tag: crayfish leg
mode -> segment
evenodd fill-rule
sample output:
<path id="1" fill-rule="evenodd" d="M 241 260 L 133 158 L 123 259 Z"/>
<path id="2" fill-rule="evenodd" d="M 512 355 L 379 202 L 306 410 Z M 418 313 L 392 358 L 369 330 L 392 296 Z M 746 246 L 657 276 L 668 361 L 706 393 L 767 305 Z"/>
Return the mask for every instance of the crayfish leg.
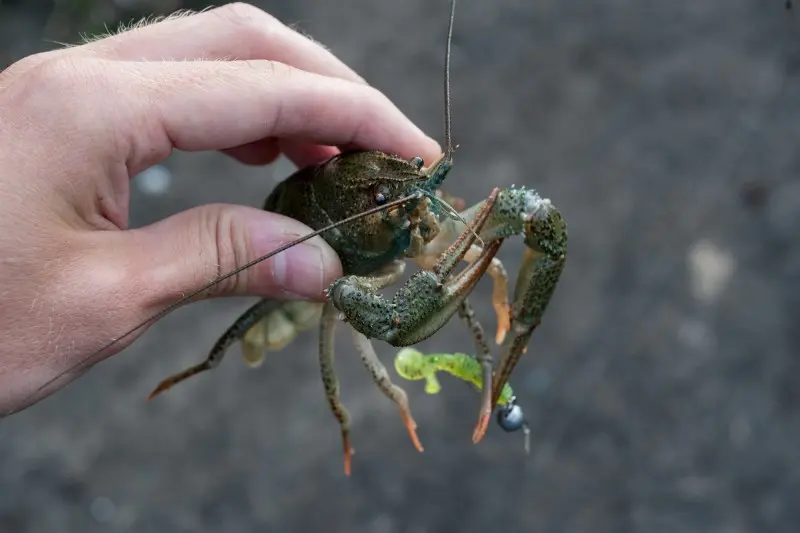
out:
<path id="1" fill-rule="evenodd" d="M 350 476 L 351 470 L 351 458 L 354 453 L 349 441 L 350 416 L 340 399 L 339 392 L 339 384 L 333 364 L 334 360 L 334 336 L 336 324 L 338 320 L 338 310 L 328 301 L 324 306 L 320 322 L 319 353 L 320 370 L 326 396 L 334 416 L 338 420 L 342 439 L 344 460 L 344 469 L 345 475 Z"/>
<path id="2" fill-rule="evenodd" d="M 389 399 L 393 401 L 400 411 L 400 415 L 407 430 L 414 446 L 420 452 L 424 451 L 416 431 L 417 425 L 412 416 L 406 392 L 391 381 L 388 371 L 378 358 L 370 341 L 366 336 L 353 329 L 354 343 L 365 366 L 370 373 L 373 380 L 379 388 Z"/>
<path id="3" fill-rule="evenodd" d="M 156 388 L 149 394 L 147 400 L 151 400 L 158 395 L 171 388 L 178 383 L 207 370 L 213 369 L 216 365 L 209 364 L 207 360 L 201 363 L 169 377 L 160 382 Z"/>
<path id="4" fill-rule="evenodd" d="M 339 385 L 334 366 L 334 341 L 335 329 L 340 313 L 329 299 L 324 305 L 320 321 L 319 354 L 320 369 L 326 395 L 331 409 L 340 426 L 344 450 L 345 474 L 349 476 L 351 469 L 351 457 L 354 453 L 349 441 L 350 417 L 339 396 Z M 376 290 L 395 283 L 404 274 L 405 262 L 396 260 L 389 263 L 371 275 L 362 277 L 363 281 Z M 412 426 L 406 425 L 414 430 L 416 426 L 411 418 Z"/>
<path id="5" fill-rule="evenodd" d="M 263 318 L 280 306 L 281 302 L 266 299 L 262 299 L 242 314 L 225 332 L 217 341 L 204 361 L 198 364 L 165 379 L 147 396 L 149 400 L 169 389 L 178 383 L 203 372 L 216 368 L 224 357 L 229 347 L 241 338 Z"/>
<path id="6" fill-rule="evenodd" d="M 509 284 L 507 272 L 501 261 L 497 258 L 493 257 L 485 271 L 489 275 L 493 282 L 492 295 L 492 303 L 497 319 L 497 328 L 495 336 L 495 343 L 501 345 L 505 337 L 510 328 L 511 314 L 511 310 L 509 300 Z M 471 264 L 479 260 L 483 252 L 483 248 L 473 244 L 464 259 Z"/>
<path id="7" fill-rule="evenodd" d="M 318 323 L 321 315 L 323 304 L 317 302 L 301 301 L 288 301 L 280 303 L 278 307 L 262 318 L 245 333 L 242 339 L 242 353 L 245 363 L 252 368 L 258 367 L 263 363 L 265 352 L 282 350 L 289 344 L 302 332 L 309 329 Z"/>
<path id="8" fill-rule="evenodd" d="M 246 332 L 242 340 L 241 346 L 243 359 L 246 365 L 251 368 L 256 368 L 262 365 L 265 358 L 266 331 L 267 323 L 270 321 L 266 318 L 256 324 Z"/>
<path id="9" fill-rule="evenodd" d="M 509 302 L 508 276 L 505 267 L 499 259 L 494 256 L 485 272 L 491 277 L 493 283 L 492 298 L 492 304 L 496 314 L 498 323 L 495 338 L 496 344 L 501 345 L 510 328 L 511 316 L 511 310 Z M 471 263 L 477 260 L 484 250 L 473 244 L 464 259 Z"/>
<path id="10" fill-rule="evenodd" d="M 476 360 L 480 363 L 482 380 L 481 399 L 478 421 L 474 429 L 472 437 L 473 443 L 478 443 L 484 436 L 487 430 L 492 411 L 491 387 L 484 385 L 492 382 L 493 368 L 493 359 L 491 350 L 485 339 L 485 335 L 482 326 L 475 316 L 474 309 L 466 298 L 459 307 L 459 315 L 466 324 L 472 335 L 476 346 Z"/>
<path id="11" fill-rule="evenodd" d="M 496 344 L 501 345 L 506 335 L 510 328 L 511 316 L 511 312 L 508 295 L 508 277 L 502 262 L 494 257 L 487 271 L 494 283 L 492 297 L 492 302 L 498 321 L 495 339 Z"/>

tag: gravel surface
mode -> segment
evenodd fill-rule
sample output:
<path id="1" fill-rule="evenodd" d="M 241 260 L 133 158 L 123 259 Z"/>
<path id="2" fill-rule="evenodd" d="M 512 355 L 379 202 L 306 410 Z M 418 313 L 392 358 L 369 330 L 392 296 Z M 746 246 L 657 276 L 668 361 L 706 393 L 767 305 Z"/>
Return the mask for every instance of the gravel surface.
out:
<path id="1" fill-rule="evenodd" d="M 218 335 L 252 302 L 244 299 L 198 303 L 166 317 L 125 353 L 98 366 L 76 384 L 0 425 L 0 532 L 50 532 L 361 531 L 379 533 L 470 532 L 797 532 L 800 518 L 800 201 L 800 13 L 788 13 L 780 0 L 637 1 L 461 0 L 456 18 L 452 73 L 456 165 L 448 181 L 450 190 L 475 203 L 497 186 L 530 184 L 560 207 L 570 226 L 570 255 L 560 287 L 513 380 L 532 427 L 532 455 L 525 457 L 520 436 L 504 434 L 493 424 L 484 443 L 470 444 L 477 398 L 468 387 L 443 377 L 443 393 L 428 397 L 419 383 L 406 383 L 426 452 L 414 451 L 392 404 L 373 386 L 342 333 L 338 360 L 344 400 L 353 417 L 354 469 L 350 480 L 342 474 L 340 439 L 320 385 L 315 333 L 307 334 L 256 370 L 247 369 L 236 354 L 218 369 L 147 403 L 143 399 L 160 379 L 204 357 Z M 273 0 L 258 5 L 310 33 L 387 94 L 425 130 L 441 138 L 443 50 L 447 1 Z M 140 226 L 191 206 L 212 202 L 258 204 L 276 183 L 292 171 L 285 163 L 262 169 L 244 168 L 218 154 L 176 154 L 162 167 L 136 179 L 131 225 Z M 33 0 L 0 3 L 0 66 L 96 27 L 136 13 L 178 8 L 180 1 L 120 6 L 101 2 L 65 13 Z M 426 350 L 472 350 L 462 325 L 455 321 L 421 346 Z M 494 329 L 489 282 L 484 280 L 472 300 L 487 328 Z M 499 254 L 512 274 L 518 267 L 522 244 L 514 240 Z M 378 351 L 388 364 L 395 350 L 382 343 Z"/>

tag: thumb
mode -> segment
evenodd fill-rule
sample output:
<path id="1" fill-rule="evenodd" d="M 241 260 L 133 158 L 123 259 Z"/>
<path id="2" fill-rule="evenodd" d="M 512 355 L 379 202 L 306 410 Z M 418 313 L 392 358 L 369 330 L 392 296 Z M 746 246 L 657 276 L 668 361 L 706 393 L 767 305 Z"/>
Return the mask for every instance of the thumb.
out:
<path id="1" fill-rule="evenodd" d="M 309 227 L 293 219 L 274 213 L 239 205 L 212 204 L 190 209 L 143 228 L 125 232 L 124 255 L 136 263 L 128 271 L 136 272 L 137 283 L 150 297 L 148 303 L 159 305 L 174 300 L 176 293 L 188 293 L 312 231 Z M 321 237 L 317 236 L 290 248 L 219 283 L 197 298 L 250 295 L 283 300 L 292 299 L 323 300 L 325 290 L 342 272 L 338 255 Z"/>

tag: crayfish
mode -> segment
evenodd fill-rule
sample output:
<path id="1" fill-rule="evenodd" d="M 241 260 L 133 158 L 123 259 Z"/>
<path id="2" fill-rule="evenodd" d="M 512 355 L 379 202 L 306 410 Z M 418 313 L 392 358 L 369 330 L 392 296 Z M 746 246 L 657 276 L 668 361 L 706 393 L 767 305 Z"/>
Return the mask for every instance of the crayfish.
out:
<path id="1" fill-rule="evenodd" d="M 396 347 L 409 347 L 433 335 L 457 313 L 465 321 L 473 336 L 478 351 L 467 375 L 480 374 L 468 379 L 482 390 L 479 417 L 473 433 L 473 443 L 482 440 L 495 406 L 502 406 L 497 419 L 505 430 L 520 428 L 521 411 L 505 387 L 551 299 L 565 264 L 567 243 L 566 223 L 557 209 L 535 191 L 525 187 L 495 188 L 486 199 L 460 212 L 451 207 L 440 188 L 452 167 L 449 61 L 456 1 L 451 1 L 445 53 L 444 82 L 445 149 L 442 156 L 427 167 L 420 156 L 409 160 L 377 151 L 346 151 L 320 164 L 302 168 L 279 184 L 266 199 L 263 209 L 294 218 L 315 231 L 237 269 L 196 290 L 110 343 L 116 342 L 160 318 L 214 285 L 317 234 L 339 254 L 345 275 L 328 288 L 326 302 L 286 302 L 263 299 L 248 309 L 219 339 L 203 362 L 161 382 L 149 398 L 196 374 L 217 367 L 229 346 L 241 340 L 245 362 L 252 366 L 260 365 L 266 351 L 281 350 L 301 332 L 319 324 L 319 359 L 325 394 L 341 428 L 345 474 L 351 474 L 350 418 L 339 396 L 339 386 L 334 367 L 334 330 L 340 317 L 352 326 L 355 345 L 362 360 L 379 389 L 396 404 L 415 448 L 422 450 L 405 391 L 394 383 L 375 353 L 371 339 L 382 340 Z M 467 297 L 486 272 L 494 283 L 492 301 L 498 320 L 495 342 L 502 345 L 502 356 L 496 369 L 481 326 L 475 318 Z M 507 271 L 495 256 L 506 238 L 522 234 L 526 249 L 510 303 Z M 421 269 L 399 288 L 391 302 L 376 292 L 397 283 L 404 272 L 407 258 Z M 468 264 L 462 271 L 456 271 L 462 261 Z"/>

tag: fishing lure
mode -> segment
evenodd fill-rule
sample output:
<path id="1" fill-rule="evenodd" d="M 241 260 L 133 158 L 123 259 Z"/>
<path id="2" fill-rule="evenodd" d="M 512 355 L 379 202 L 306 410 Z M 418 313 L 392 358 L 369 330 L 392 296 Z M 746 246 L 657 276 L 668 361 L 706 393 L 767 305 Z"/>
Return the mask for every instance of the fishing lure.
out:
<path id="1" fill-rule="evenodd" d="M 398 351 L 394 360 L 395 371 L 405 380 L 425 380 L 425 392 L 432 395 L 441 392 L 441 385 L 437 377 L 437 372 L 445 372 L 471 384 L 479 391 L 483 389 L 483 381 L 481 365 L 475 357 L 464 353 L 437 353 L 425 354 L 411 347 L 407 347 Z M 527 454 L 530 449 L 530 430 L 522 409 L 518 403 L 511 386 L 506 382 L 497 401 L 498 408 L 496 416 L 496 420 L 499 426 L 507 432 L 515 432 L 522 429 L 524 434 L 524 447 Z"/>

